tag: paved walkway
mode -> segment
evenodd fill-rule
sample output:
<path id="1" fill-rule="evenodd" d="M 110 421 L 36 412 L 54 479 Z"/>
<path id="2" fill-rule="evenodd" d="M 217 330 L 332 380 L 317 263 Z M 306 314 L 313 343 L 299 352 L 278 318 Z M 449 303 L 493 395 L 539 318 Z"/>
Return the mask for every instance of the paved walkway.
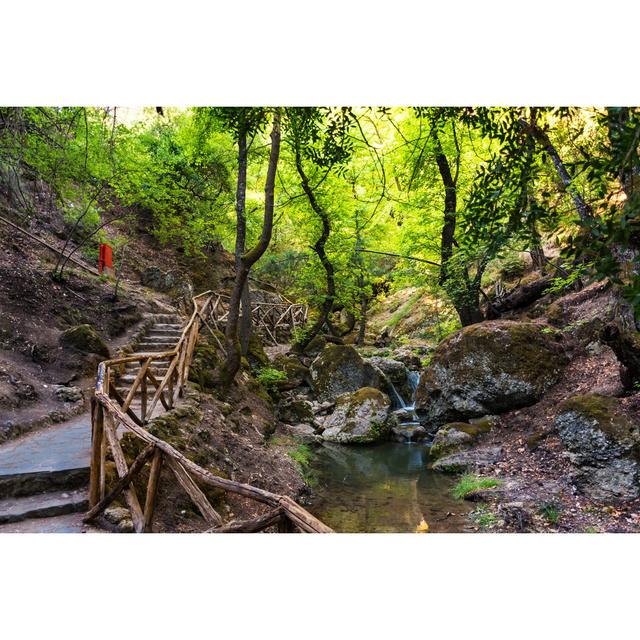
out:
<path id="1" fill-rule="evenodd" d="M 90 465 L 91 443 L 91 421 L 89 413 L 85 413 L 66 422 L 50 426 L 42 430 L 11 441 L 0 446 L 0 476 L 39 472 L 49 472 L 85 468 Z"/>
<path id="2" fill-rule="evenodd" d="M 31 519 L 24 520 L 24 521 L 0 525 L 0 534 L 9 533 L 105 533 L 104 531 L 88 524 L 83 524 L 82 519 L 85 513 L 73 513 L 54 517 Z"/>

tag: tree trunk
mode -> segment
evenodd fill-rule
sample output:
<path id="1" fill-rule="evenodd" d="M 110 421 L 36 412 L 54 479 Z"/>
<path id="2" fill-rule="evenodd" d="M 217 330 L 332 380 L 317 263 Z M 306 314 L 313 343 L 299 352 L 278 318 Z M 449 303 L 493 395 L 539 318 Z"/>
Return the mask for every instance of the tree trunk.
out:
<path id="1" fill-rule="evenodd" d="M 225 348 L 227 355 L 220 373 L 220 382 L 225 386 L 229 386 L 240 368 L 242 353 L 238 327 L 241 301 L 249 273 L 251 268 L 265 252 L 271 239 L 273 224 L 275 181 L 280 149 L 280 113 L 277 109 L 274 114 L 271 136 L 271 147 L 265 189 L 265 199 L 263 225 L 261 236 L 256 245 L 249 252 L 242 254 L 236 264 L 236 274 L 230 298 L 228 315 L 225 333 Z M 243 214 L 238 226 L 243 226 L 243 233 L 246 234 L 246 221 Z M 246 190 L 246 161 L 245 163 L 244 190 Z M 244 199 L 241 207 L 244 214 Z M 239 191 L 241 186 L 239 177 Z"/>
<path id="2" fill-rule="evenodd" d="M 572 199 L 577 212 L 582 223 L 586 223 L 593 218 L 593 213 L 591 208 L 584 200 L 573 184 L 572 179 L 559 155 L 559 153 L 551 142 L 546 132 L 541 129 L 537 124 L 527 122 L 521 119 L 520 123 L 523 128 L 530 133 L 533 137 L 544 149 L 550 157 L 561 180 Z"/>
<path id="3" fill-rule="evenodd" d="M 448 278 L 448 263 L 453 254 L 456 223 L 457 195 L 455 182 L 452 176 L 448 160 L 442 149 L 441 143 L 434 125 L 432 133 L 436 148 L 436 161 L 445 190 L 444 222 L 441 235 L 441 249 L 440 284 L 444 285 Z"/>
<path id="4" fill-rule="evenodd" d="M 302 166 L 302 160 L 299 146 L 296 146 L 296 166 L 301 182 L 302 187 L 308 199 L 313 210 L 322 222 L 322 233 L 312 248 L 320 260 L 326 274 L 326 293 L 319 317 L 309 330 L 305 333 L 303 338 L 294 345 L 294 350 L 301 354 L 314 337 L 319 334 L 323 327 L 327 322 L 332 311 L 336 294 L 334 268 L 325 251 L 325 247 L 331 231 L 329 216 L 318 203 Z"/>
<path id="5" fill-rule="evenodd" d="M 368 305 L 368 300 L 367 296 L 363 294 L 361 298 L 361 305 L 359 323 L 359 328 L 357 340 L 357 344 L 360 346 L 364 345 L 365 339 Z"/>

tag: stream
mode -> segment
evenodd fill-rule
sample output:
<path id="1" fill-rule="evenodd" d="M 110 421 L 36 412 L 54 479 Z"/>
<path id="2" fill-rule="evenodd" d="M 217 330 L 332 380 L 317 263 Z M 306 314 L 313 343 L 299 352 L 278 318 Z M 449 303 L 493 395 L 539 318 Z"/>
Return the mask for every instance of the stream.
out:
<path id="1" fill-rule="evenodd" d="M 411 442 L 411 433 L 419 424 L 414 408 L 414 400 L 406 404 L 394 386 L 391 395 L 394 406 L 401 418 L 400 425 L 406 436 L 406 442 L 388 442 L 365 446 L 325 443 L 315 450 L 312 470 L 317 483 L 309 510 L 338 532 L 415 532 L 422 518 L 428 523 L 430 532 L 462 532 L 467 521 L 466 515 L 470 509 L 469 504 L 455 499 L 450 495 L 457 478 L 429 470 L 429 444 L 425 442 Z M 414 397 L 418 374 L 408 372 Z"/>

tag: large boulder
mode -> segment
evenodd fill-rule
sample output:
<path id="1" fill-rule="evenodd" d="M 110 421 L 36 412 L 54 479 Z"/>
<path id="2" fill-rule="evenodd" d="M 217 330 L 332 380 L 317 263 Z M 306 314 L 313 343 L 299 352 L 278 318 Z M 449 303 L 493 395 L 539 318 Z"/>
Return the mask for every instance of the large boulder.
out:
<path id="1" fill-rule="evenodd" d="M 496 414 L 535 403 L 551 385 L 557 382 L 567 361 L 560 342 L 561 336 L 552 329 L 532 322 L 490 321 L 463 328 L 442 342 L 435 351 L 428 367 L 421 376 L 416 395 L 416 408 L 421 416 L 433 426 L 452 421 L 459 421 L 488 414 Z"/>
<path id="2" fill-rule="evenodd" d="M 583 492 L 593 498 L 601 500 L 619 499 L 624 500 L 634 499 L 640 495 L 640 426 L 623 412 L 618 399 L 592 394 L 585 394 L 566 399 L 560 406 L 555 423 L 562 443 L 567 450 L 569 460 L 579 468 L 575 478 L 576 483 Z"/>
<path id="3" fill-rule="evenodd" d="M 350 346 L 329 344 L 311 364 L 310 373 L 312 388 L 318 400 L 323 401 L 332 401 L 342 394 L 355 391 L 364 387 L 380 387 L 381 378 L 375 367 L 361 358 L 356 349 Z"/>
<path id="4" fill-rule="evenodd" d="M 337 399 L 334 412 L 324 420 L 325 429 L 322 434 L 322 439 L 331 442 L 354 444 L 363 444 L 377 442 L 386 439 L 393 425 L 389 415 L 390 402 L 388 396 L 377 389 L 369 387 L 365 387 L 356 391 L 340 395 Z"/>
<path id="5" fill-rule="evenodd" d="M 105 343 L 90 324 L 81 324 L 66 330 L 61 334 L 59 338 L 61 345 L 86 354 L 91 353 L 100 355 L 109 358 L 109 350 Z"/>

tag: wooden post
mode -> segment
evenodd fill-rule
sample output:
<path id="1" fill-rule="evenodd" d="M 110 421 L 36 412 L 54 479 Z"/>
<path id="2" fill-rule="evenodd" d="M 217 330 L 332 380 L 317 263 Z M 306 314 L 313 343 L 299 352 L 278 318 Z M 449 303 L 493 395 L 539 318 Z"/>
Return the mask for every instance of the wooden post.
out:
<path id="1" fill-rule="evenodd" d="M 119 478 L 124 478 L 127 474 L 128 470 L 124 454 L 117 437 L 115 424 L 111 415 L 107 414 L 104 427 L 105 431 L 114 460 Z M 130 511 L 135 531 L 141 533 L 144 527 L 144 521 L 142 512 L 134 486 L 128 486 L 124 490 L 125 499 Z"/>
<path id="2" fill-rule="evenodd" d="M 140 413 L 141 413 L 140 417 L 142 422 L 144 423 L 146 419 L 147 403 L 147 375 L 142 379 L 141 386 L 141 404 Z"/>
<path id="3" fill-rule="evenodd" d="M 155 506 L 163 456 L 162 451 L 156 448 L 151 464 L 150 474 L 148 483 L 144 509 L 144 532 L 152 532 L 152 523 Z"/>
<path id="4" fill-rule="evenodd" d="M 90 476 L 89 503 L 90 508 L 94 506 L 99 501 L 100 497 L 102 466 L 102 449 L 103 435 L 104 411 L 102 405 L 93 399 L 92 422 L 92 446 Z"/>

